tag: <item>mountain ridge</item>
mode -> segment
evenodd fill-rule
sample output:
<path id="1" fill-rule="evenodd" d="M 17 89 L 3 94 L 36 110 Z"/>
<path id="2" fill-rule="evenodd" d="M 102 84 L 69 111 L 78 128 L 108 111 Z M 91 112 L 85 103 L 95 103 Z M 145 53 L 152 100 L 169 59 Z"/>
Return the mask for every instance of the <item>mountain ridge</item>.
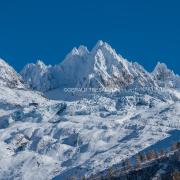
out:
<path id="1" fill-rule="evenodd" d="M 115 50 L 108 44 L 102 41 L 98 41 L 96 45 L 95 45 L 90 52 L 86 47 L 82 45 L 77 48 L 73 48 L 69 54 L 65 58 L 62 62 L 58 64 L 53 66 L 50 65 L 46 66 L 42 61 L 43 68 L 39 67 L 38 63 L 31 65 L 33 68 L 29 67 L 30 65 L 26 65 L 20 73 L 24 81 L 33 89 L 38 90 L 44 92 L 61 87 L 70 87 L 72 88 L 79 87 L 112 88 L 123 88 L 135 86 L 139 86 L 143 87 L 154 86 L 156 87 L 164 85 L 160 82 L 165 80 L 163 79 L 158 79 L 158 74 L 166 76 L 165 72 L 168 73 L 172 72 L 170 77 L 172 78 L 166 79 L 166 84 L 170 84 L 167 86 L 178 88 L 180 87 L 179 82 L 180 77 L 176 75 L 170 70 L 165 65 L 163 71 L 157 66 L 160 66 L 160 62 L 156 67 L 152 73 L 147 71 L 140 65 L 136 62 L 130 62 L 125 59 L 121 56 L 117 54 Z M 45 87 L 44 82 L 46 85 Z"/>
<path id="2" fill-rule="evenodd" d="M 7 86 L 11 88 L 13 88 L 17 87 L 22 88 L 24 87 L 22 78 L 11 66 L 7 64 L 4 60 L 0 59 L 0 85 L 3 86 L 1 85 Z"/>

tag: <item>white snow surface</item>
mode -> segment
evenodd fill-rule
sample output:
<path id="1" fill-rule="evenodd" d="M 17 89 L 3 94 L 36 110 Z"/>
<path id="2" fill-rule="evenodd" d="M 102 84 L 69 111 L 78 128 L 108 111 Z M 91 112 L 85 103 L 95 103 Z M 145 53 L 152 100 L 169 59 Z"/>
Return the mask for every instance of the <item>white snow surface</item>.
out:
<path id="1" fill-rule="evenodd" d="M 180 131 L 180 93 L 178 85 L 179 77 L 169 70 L 163 65 L 158 64 L 153 73 L 149 73 L 142 67 L 136 63 L 129 62 L 120 56 L 106 43 L 99 41 L 93 49 L 89 52 L 86 47 L 82 46 L 73 49 L 72 51 L 60 65 L 51 66 L 47 66 L 39 60 L 37 64 L 27 65 L 21 74 L 31 88 L 41 91 L 47 91 L 44 94 L 34 90 L 29 89 L 20 81 L 21 77 L 8 65 L 4 61 L 0 62 L 3 66 L 0 69 L 1 77 L 0 82 L 0 179 L 4 180 L 8 179 L 23 180 L 36 180 L 64 179 L 71 176 L 81 177 L 82 176 L 88 176 L 104 170 L 114 165 L 120 164 L 123 159 L 130 158 L 139 152 L 150 148 L 158 144 L 159 149 L 168 147 L 170 143 L 169 138 L 178 141 L 180 137 L 172 133 L 175 131 Z M 64 87 L 105 87 L 116 88 L 122 91 L 91 93 L 74 93 L 64 92 Z M 12 86 L 8 85 L 14 82 L 14 78 L 19 82 Z M 5 77 L 2 73 L 6 73 Z"/>

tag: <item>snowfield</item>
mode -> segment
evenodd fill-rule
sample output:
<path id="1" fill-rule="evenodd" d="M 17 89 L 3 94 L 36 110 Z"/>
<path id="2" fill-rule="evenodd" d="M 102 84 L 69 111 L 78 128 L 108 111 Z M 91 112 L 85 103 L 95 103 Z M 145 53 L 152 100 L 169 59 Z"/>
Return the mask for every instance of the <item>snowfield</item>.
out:
<path id="1" fill-rule="evenodd" d="M 76 80 L 80 78 L 75 76 L 75 80 L 66 79 L 70 88 L 75 83 L 87 87 L 96 87 L 95 85 L 120 89 L 124 91 L 115 91 L 111 93 L 106 92 L 96 93 L 74 93 L 64 92 L 65 82 L 63 78 L 63 84 L 57 83 L 57 79 L 52 78 L 52 66 L 44 66 L 42 62 L 38 62 L 38 71 L 35 72 L 37 76 L 32 79 L 31 75 L 36 69 L 36 65 L 29 65 L 24 69 L 22 74 L 26 83 L 21 80 L 21 76 L 15 73 L 13 69 L 6 67 L 6 76 L 0 74 L 6 78 L 0 78 L 1 85 L 0 86 L 0 179 L 5 180 L 9 179 L 22 180 L 36 180 L 65 179 L 72 176 L 80 177 L 98 173 L 114 165 L 120 164 L 124 159 L 129 158 L 141 151 L 152 148 L 156 145 L 157 149 L 167 148 L 175 142 L 180 140 L 180 136 L 172 132 L 176 131 L 180 132 L 180 105 L 179 76 L 168 70 L 164 64 L 158 64 L 153 73 L 148 73 L 139 66 L 124 60 L 115 53 L 115 51 L 110 49 L 110 46 L 100 41 L 93 49 L 91 53 L 82 45 L 79 49 L 75 49 L 66 57 L 66 61 L 60 66 L 65 66 L 64 73 L 69 72 L 69 67 L 73 72 L 79 63 L 84 63 L 86 55 L 89 61 L 94 56 L 96 67 L 83 72 L 83 76 L 86 76 L 83 83 Z M 118 70 L 111 71 L 111 61 L 115 69 L 117 63 Z M 60 75 L 62 72 L 62 67 L 55 66 L 56 72 L 60 69 Z M 77 62 L 70 62 L 75 55 Z M 16 83 L 8 76 L 12 76 L 12 71 Z M 43 91 L 38 92 L 27 87 Z M 51 79 L 56 84 L 51 84 Z M 46 85 L 46 77 L 49 80 Z M 47 88 L 49 90 L 42 94 Z M 87 79 L 92 79 L 91 83 Z M 127 76 L 129 79 L 125 82 Z"/>

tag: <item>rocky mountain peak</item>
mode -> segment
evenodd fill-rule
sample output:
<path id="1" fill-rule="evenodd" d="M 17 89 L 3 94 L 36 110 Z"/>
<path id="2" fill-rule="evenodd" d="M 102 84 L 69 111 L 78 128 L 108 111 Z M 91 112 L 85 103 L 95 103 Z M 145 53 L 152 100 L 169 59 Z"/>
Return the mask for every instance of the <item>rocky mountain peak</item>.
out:
<path id="1" fill-rule="evenodd" d="M 5 60 L 0 59 L 0 85 L 7 86 L 13 88 L 21 88 L 25 86 L 23 85 L 21 76 L 9 65 L 4 61 Z"/>
<path id="2" fill-rule="evenodd" d="M 86 46 L 81 45 L 78 48 L 74 47 L 71 51 L 60 64 L 53 66 L 46 66 L 42 61 L 38 61 L 36 65 L 32 64 L 26 66 L 21 73 L 23 78 L 33 89 L 47 91 L 59 87 L 96 87 L 120 88 L 131 87 L 129 88 L 138 87 L 154 87 L 158 85 L 161 86 L 168 84 L 168 87 L 178 87 L 180 78 L 167 68 L 165 64 L 158 63 L 153 73 L 147 72 L 142 66 L 137 63 L 130 62 L 128 61 L 118 54 L 116 52 L 109 44 L 100 40 L 95 45 L 89 53 L 89 51 Z M 162 84 L 163 77 L 164 80 Z"/>

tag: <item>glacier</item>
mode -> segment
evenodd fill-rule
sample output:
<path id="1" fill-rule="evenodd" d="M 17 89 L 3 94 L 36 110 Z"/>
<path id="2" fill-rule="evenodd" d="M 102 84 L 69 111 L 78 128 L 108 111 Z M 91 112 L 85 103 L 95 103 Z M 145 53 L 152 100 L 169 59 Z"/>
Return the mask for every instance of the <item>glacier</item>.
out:
<path id="1" fill-rule="evenodd" d="M 169 137 L 174 136 L 170 133 L 174 130 L 180 131 L 180 77 L 170 70 L 162 63 L 158 63 L 153 72 L 149 72 L 136 62 L 130 62 L 119 55 L 116 52 L 110 45 L 102 41 L 98 41 L 91 51 L 82 45 L 78 48 L 74 48 L 65 58 L 62 62 L 56 65 L 45 65 L 42 61 L 38 60 L 36 64 L 31 63 L 25 66 L 19 74 L 9 65 L 4 60 L 0 60 L 0 174 L 0 179 L 4 180 L 9 179 L 26 180 L 65 179 L 74 176 L 79 179 L 84 176 L 88 178 L 91 175 L 105 170 L 115 165 L 121 164 L 122 160 L 132 157 L 138 153 L 148 148 L 153 148 L 153 145 Z M 179 141 L 179 136 L 175 137 L 167 143 L 159 143 L 159 149 L 163 148 L 167 148 L 176 141 Z M 113 91 L 82 92 L 80 88 L 85 89 L 97 88 L 97 90 L 106 88 Z M 65 89 L 77 88 L 81 91 L 76 92 L 66 92 Z"/>

